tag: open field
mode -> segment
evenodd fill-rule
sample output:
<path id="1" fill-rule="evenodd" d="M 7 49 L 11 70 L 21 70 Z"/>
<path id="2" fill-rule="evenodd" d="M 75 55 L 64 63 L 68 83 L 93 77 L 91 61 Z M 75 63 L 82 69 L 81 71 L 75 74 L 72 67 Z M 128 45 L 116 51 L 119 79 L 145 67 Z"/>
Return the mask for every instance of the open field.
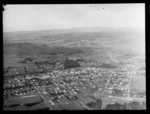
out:
<path id="1" fill-rule="evenodd" d="M 108 32 L 103 30 L 102 32 L 73 32 L 59 33 L 51 34 L 54 33 L 50 31 L 44 32 L 45 31 L 37 32 L 30 32 L 5 33 L 4 36 L 4 65 L 16 65 L 20 65 L 19 61 L 28 56 L 33 57 L 44 59 L 48 56 L 54 58 L 61 56 L 67 57 L 72 56 L 76 58 L 85 58 L 102 61 L 108 61 L 110 58 L 108 51 L 110 51 L 113 57 L 120 58 L 126 57 L 125 58 L 130 54 L 130 58 L 131 57 L 135 55 L 143 54 L 145 53 L 142 53 L 145 47 L 138 47 L 144 45 L 144 43 L 141 37 L 143 33 L 142 34 L 138 33 L 137 32 L 132 30 L 133 32 L 129 31 L 113 30 L 112 31 L 108 30 Z"/>

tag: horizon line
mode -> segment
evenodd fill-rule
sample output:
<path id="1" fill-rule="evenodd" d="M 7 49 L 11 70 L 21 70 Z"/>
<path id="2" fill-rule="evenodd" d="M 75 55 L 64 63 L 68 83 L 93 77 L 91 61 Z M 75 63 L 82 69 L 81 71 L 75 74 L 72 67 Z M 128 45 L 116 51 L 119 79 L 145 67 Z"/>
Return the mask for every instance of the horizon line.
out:
<path id="1" fill-rule="evenodd" d="M 76 27 L 66 28 L 62 28 L 48 29 L 43 29 L 39 30 L 41 29 L 37 30 L 23 30 L 19 31 L 19 30 L 14 31 L 10 31 L 4 32 L 4 31 L 3 29 L 3 33 L 8 33 L 21 32 L 32 32 L 45 31 L 59 30 L 69 30 L 74 29 L 87 28 L 99 28 L 112 29 L 123 29 L 132 28 L 139 29 L 144 27 L 134 26 L 135 27 L 131 26 L 127 27 L 128 26 L 120 27 L 107 27 L 93 26 L 84 26 L 82 27 Z M 145 30 L 145 27 L 144 28 Z"/>

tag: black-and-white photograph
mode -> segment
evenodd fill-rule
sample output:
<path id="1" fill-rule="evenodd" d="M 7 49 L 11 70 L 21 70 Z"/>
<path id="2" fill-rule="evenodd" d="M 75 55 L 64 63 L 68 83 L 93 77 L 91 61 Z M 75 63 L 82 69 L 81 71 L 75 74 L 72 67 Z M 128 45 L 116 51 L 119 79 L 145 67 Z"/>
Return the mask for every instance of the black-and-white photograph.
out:
<path id="1" fill-rule="evenodd" d="M 4 6 L 3 17 L 3 109 L 7 111 L 18 110 L 81 110 L 146 110 L 146 94 L 145 53 L 145 3 L 103 3 L 99 4 L 11 4 Z"/>

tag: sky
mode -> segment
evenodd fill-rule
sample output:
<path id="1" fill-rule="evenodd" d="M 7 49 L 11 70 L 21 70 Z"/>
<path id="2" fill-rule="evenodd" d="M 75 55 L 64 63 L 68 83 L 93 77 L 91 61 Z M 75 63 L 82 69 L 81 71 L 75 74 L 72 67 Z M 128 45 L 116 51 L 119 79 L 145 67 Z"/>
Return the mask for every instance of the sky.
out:
<path id="1" fill-rule="evenodd" d="M 57 4 L 41 5 L 7 5 L 3 8 L 5 9 L 3 13 L 3 28 L 4 32 L 21 31 L 30 31 L 41 30 L 62 29 L 80 27 L 109 27 L 113 28 L 124 27 L 136 27 L 145 28 L 145 4 L 139 3 L 135 4 L 72 4 L 74 5 L 68 4 Z"/>

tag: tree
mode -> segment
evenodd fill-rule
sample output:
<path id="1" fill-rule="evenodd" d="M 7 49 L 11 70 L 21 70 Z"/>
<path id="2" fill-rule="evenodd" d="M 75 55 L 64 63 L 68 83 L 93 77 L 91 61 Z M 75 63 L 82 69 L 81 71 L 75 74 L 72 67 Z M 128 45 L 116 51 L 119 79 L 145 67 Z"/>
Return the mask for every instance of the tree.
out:
<path id="1" fill-rule="evenodd" d="M 133 101 L 131 105 L 131 108 L 134 110 L 140 109 L 141 107 L 140 103 L 135 101 Z"/>
<path id="2" fill-rule="evenodd" d="M 80 64 L 77 62 L 73 60 L 66 59 L 64 62 L 64 67 L 65 69 L 70 68 L 80 67 Z"/>
<path id="3" fill-rule="evenodd" d="M 133 101 L 134 102 L 126 103 L 123 105 L 117 103 L 113 104 L 108 104 L 105 109 L 108 110 L 133 110 L 142 109 L 142 107 L 139 102 Z"/>
<path id="4" fill-rule="evenodd" d="M 96 100 L 96 102 L 92 102 L 86 103 L 88 104 L 86 105 L 94 110 L 100 110 L 102 105 L 102 101 L 103 100 L 100 99 Z"/>

